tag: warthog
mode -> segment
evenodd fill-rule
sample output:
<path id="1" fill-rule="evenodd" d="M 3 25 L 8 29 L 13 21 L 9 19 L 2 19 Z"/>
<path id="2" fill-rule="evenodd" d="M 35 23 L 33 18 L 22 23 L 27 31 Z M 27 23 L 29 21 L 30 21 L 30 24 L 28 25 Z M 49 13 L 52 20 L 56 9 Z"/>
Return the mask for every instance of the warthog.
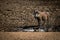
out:
<path id="1" fill-rule="evenodd" d="M 49 16 L 50 16 L 49 12 L 43 10 L 39 11 L 40 10 L 34 10 L 34 16 L 36 20 L 37 18 L 38 22 L 38 27 L 44 29 L 46 31 L 48 31 L 47 24 L 49 21 Z"/>

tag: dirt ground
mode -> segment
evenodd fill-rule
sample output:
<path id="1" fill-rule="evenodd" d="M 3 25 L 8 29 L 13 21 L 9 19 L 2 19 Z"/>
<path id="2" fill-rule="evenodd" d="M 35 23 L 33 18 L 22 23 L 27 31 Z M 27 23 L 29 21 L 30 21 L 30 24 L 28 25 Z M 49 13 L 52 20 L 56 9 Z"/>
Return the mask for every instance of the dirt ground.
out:
<path id="1" fill-rule="evenodd" d="M 60 40 L 60 33 L 58 32 L 0 32 L 0 40 Z"/>

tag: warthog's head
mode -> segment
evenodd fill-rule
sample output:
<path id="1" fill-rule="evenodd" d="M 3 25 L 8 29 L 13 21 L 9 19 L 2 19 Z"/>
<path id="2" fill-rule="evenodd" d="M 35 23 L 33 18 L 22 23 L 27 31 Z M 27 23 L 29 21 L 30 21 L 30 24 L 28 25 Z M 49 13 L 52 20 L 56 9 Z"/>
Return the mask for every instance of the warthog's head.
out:
<path id="1" fill-rule="evenodd" d="M 34 10 L 34 13 L 33 14 L 35 18 L 37 18 L 39 14 L 38 10 Z"/>

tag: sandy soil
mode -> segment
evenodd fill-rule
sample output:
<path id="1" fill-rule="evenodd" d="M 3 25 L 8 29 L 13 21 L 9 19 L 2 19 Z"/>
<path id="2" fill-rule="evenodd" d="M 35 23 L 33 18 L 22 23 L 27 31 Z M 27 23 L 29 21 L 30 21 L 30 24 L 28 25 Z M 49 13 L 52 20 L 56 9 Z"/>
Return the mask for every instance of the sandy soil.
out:
<path id="1" fill-rule="evenodd" d="M 60 36 L 59 32 L 52 32 L 54 33 L 50 32 L 0 32 L 0 40 L 60 40 Z"/>

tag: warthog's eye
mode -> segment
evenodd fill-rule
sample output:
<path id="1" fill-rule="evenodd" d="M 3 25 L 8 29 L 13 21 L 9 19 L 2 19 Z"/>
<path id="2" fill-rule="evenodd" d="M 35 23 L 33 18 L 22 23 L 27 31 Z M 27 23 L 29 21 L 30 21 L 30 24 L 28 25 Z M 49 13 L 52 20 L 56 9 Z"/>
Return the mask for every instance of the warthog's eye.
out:
<path id="1" fill-rule="evenodd" d="M 37 11 L 36 13 L 38 13 Z"/>
<path id="2" fill-rule="evenodd" d="M 36 14 L 39 14 L 37 11 Z"/>

